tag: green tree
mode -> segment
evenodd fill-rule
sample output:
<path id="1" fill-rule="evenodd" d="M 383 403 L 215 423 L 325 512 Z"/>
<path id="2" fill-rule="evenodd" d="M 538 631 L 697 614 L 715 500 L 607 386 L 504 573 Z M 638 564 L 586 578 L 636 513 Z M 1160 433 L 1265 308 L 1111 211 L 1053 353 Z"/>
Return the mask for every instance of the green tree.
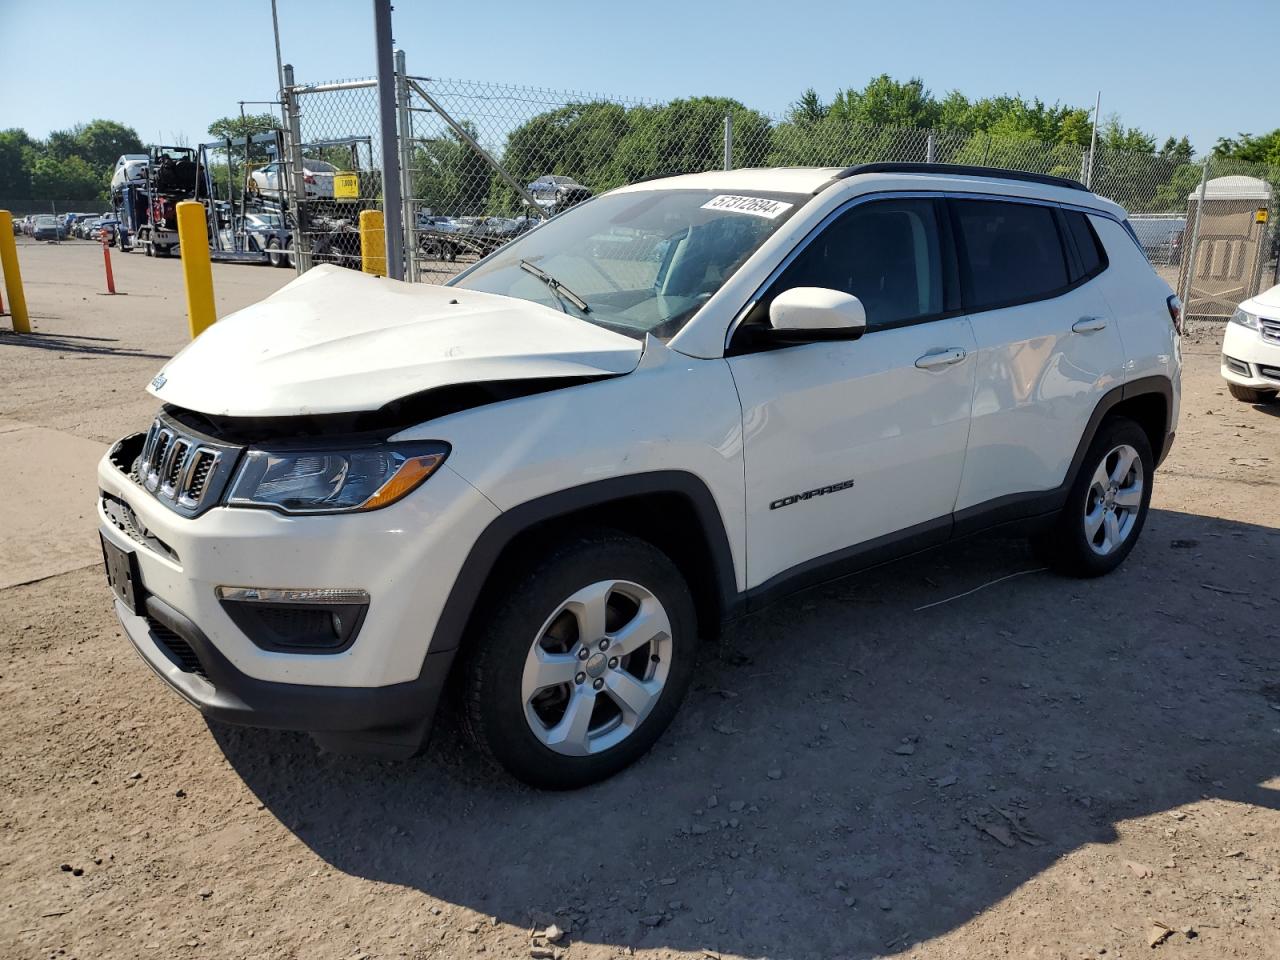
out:
<path id="1" fill-rule="evenodd" d="M 1263 163 L 1280 167 L 1280 127 L 1268 133 L 1258 136 L 1242 133 L 1236 138 L 1221 138 L 1212 151 L 1215 156 L 1255 163 Z"/>
<path id="2" fill-rule="evenodd" d="M 47 154 L 36 159 L 32 167 L 31 176 L 33 200 L 37 203 L 99 199 L 103 196 L 102 175 L 81 158 L 74 155 L 63 160 Z"/>
<path id="3" fill-rule="evenodd" d="M 32 203 L 31 165 L 34 144 L 25 131 L 17 127 L 0 131 L 0 208 L 10 209 L 16 212 L 29 208 Z"/>
<path id="4" fill-rule="evenodd" d="M 119 157 L 124 154 L 139 154 L 147 152 L 135 129 L 113 121 L 96 118 L 85 125 L 78 125 L 75 129 L 75 148 L 72 152 L 87 162 L 89 166 L 99 171 L 105 171 L 112 168 Z"/>

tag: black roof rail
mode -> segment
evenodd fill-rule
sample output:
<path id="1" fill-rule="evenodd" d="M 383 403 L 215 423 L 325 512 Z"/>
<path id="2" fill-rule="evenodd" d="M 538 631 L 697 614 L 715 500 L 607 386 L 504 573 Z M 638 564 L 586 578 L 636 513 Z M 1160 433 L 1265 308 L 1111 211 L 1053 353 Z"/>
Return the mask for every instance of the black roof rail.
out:
<path id="1" fill-rule="evenodd" d="M 835 182 L 860 174 L 889 173 L 928 174 L 995 178 L 1036 183 L 1044 185 L 1088 192 L 1088 188 L 1078 181 L 1069 178 L 986 166 L 939 163 L 901 162 L 884 161 L 852 165 L 843 169 L 815 190 L 815 195 Z"/>

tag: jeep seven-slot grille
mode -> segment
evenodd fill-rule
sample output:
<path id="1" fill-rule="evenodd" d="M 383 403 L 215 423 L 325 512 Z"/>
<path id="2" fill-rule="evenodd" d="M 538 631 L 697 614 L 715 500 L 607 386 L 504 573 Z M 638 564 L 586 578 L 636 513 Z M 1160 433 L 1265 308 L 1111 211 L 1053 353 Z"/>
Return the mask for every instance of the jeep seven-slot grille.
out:
<path id="1" fill-rule="evenodd" d="M 134 480 L 159 500 L 181 514 L 195 516 L 219 502 L 241 449 L 189 432 L 170 416 L 161 413 L 154 421 L 145 439 L 141 452 L 129 473 Z"/>

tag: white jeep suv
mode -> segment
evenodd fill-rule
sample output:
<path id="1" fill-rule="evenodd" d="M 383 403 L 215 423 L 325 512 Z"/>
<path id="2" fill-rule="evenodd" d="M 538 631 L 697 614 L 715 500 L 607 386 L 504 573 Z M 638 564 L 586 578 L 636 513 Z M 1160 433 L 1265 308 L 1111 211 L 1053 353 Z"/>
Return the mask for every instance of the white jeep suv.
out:
<path id="1" fill-rule="evenodd" d="M 1119 207 L 1064 179 L 947 165 L 873 164 L 844 169 L 735 170 L 644 181 L 591 199 L 515 240 L 442 286 L 407 284 L 319 266 L 260 303 L 220 321 L 175 357 L 149 386 L 163 406 L 149 432 L 119 440 L 100 464 L 99 526 L 119 619 L 145 662 L 191 704 L 217 720 L 309 731 L 325 748 L 406 757 L 423 746 L 445 681 L 459 685 L 466 726 L 484 751 L 529 784 L 569 788 L 607 777 L 638 758 L 667 727 L 692 679 L 698 638 L 786 593 L 999 524 L 1022 523 L 1051 565 L 1073 576 L 1110 572 L 1132 549 L 1143 527 L 1155 470 L 1172 443 L 1179 405 L 1179 304 L 1148 264 Z"/>

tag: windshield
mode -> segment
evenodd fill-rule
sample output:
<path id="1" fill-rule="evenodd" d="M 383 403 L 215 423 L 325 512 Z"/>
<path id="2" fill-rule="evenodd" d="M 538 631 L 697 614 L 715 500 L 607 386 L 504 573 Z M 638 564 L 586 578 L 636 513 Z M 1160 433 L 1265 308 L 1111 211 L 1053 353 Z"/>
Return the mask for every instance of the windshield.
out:
<path id="1" fill-rule="evenodd" d="M 710 190 L 650 190 L 600 196 L 573 208 L 505 246 L 450 282 L 451 286 L 510 296 L 543 304 L 639 339 L 650 333 L 663 339 L 672 337 L 758 247 L 810 197 L 806 195 L 749 193 L 731 195 Z"/>

